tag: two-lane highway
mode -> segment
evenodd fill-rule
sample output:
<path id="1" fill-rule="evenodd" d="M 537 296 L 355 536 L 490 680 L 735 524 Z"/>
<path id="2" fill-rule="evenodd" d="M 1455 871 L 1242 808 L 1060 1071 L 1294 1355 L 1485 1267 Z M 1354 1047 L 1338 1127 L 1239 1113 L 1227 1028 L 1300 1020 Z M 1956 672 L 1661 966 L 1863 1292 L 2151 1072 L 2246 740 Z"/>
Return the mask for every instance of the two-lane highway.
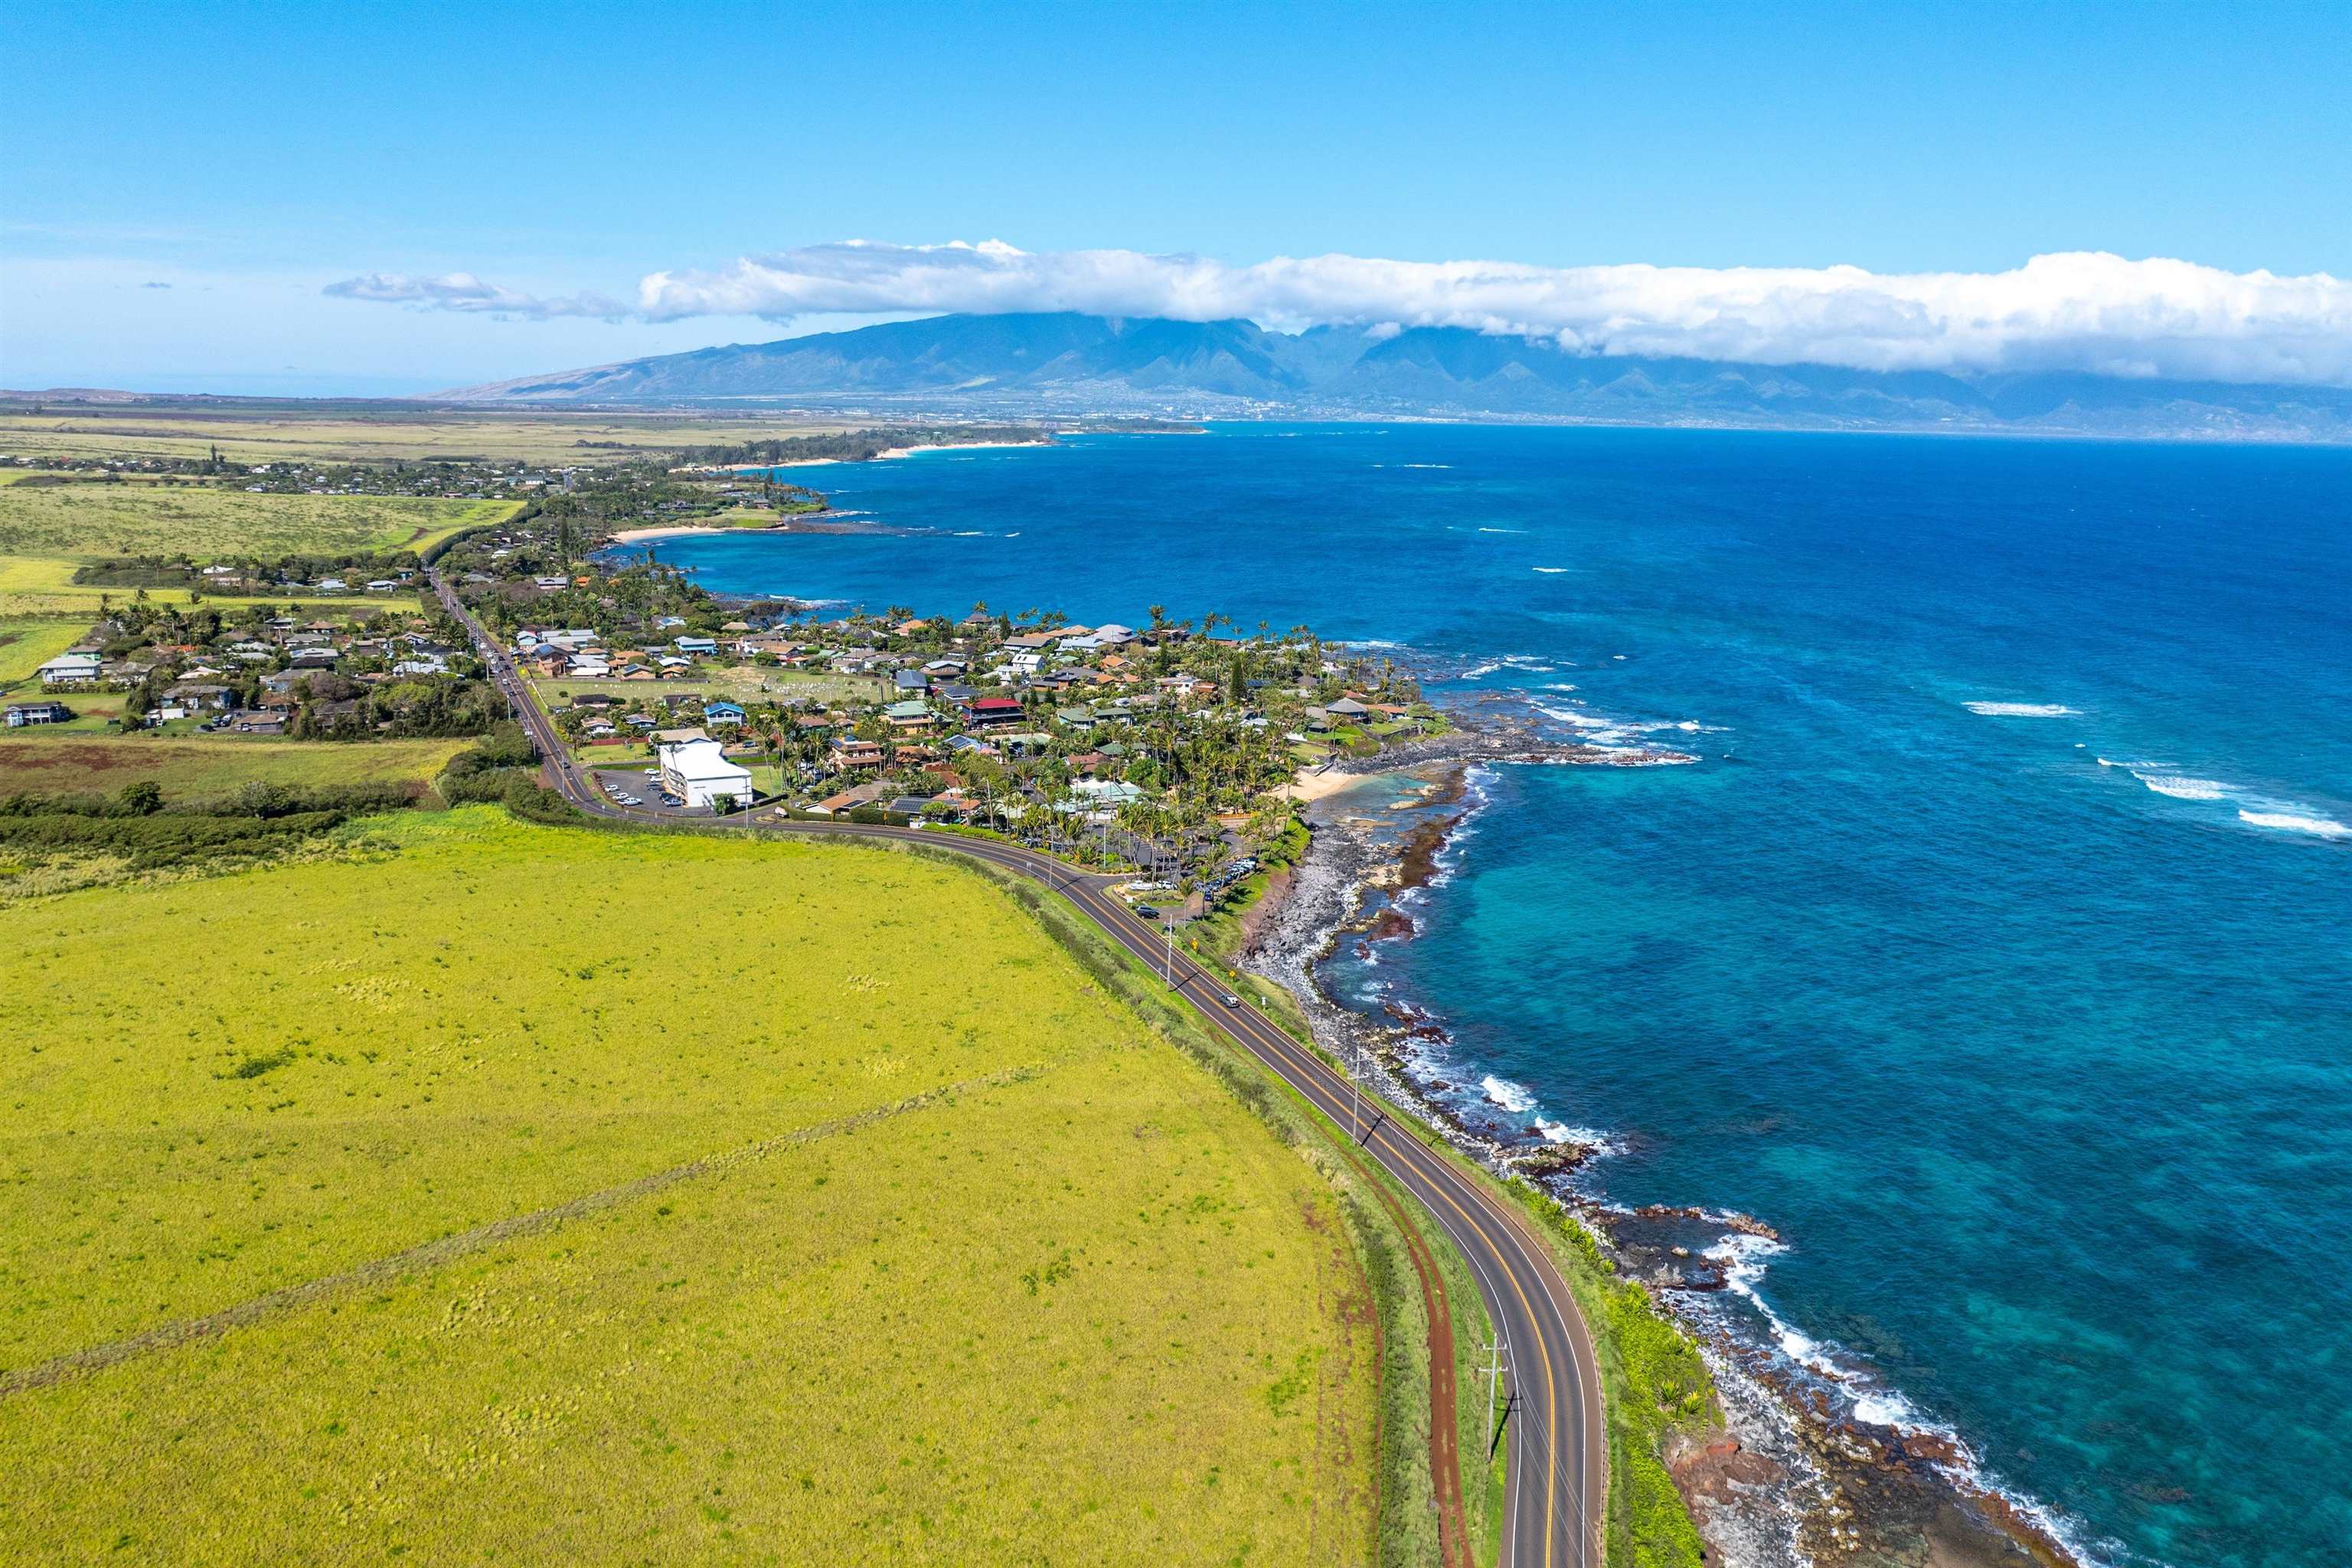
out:
<path id="1" fill-rule="evenodd" d="M 761 821 L 751 826 L 769 834 L 894 838 L 969 857 L 1043 883 L 1062 894 L 1114 941 L 1172 980 L 1209 1025 L 1255 1057 L 1349 1137 L 1378 1119 L 1361 1148 L 1435 1217 L 1468 1263 L 1498 1337 L 1514 1395 L 1501 1561 L 1517 1568 L 1590 1568 L 1600 1562 L 1606 1452 L 1601 1390 L 1589 1332 L 1548 1249 L 1524 1214 L 1486 1183 L 1423 1142 L 1406 1116 L 1367 1093 L 1362 1121 L 1354 1120 L 1351 1085 L 1341 1074 L 1252 1008 L 1223 1006 L 1224 983 L 1179 953 L 1171 963 L 1160 926 L 1144 921 L 1107 891 L 1107 879 L 1079 874 L 1051 858 L 998 841 L 858 824 Z M 556 788 L 584 813 L 624 820 L 675 820 L 609 802 L 579 767 L 508 656 L 434 570 L 425 574 L 443 606 L 466 627 L 514 711 L 547 759 Z M 1465 1486 L 1475 1484 L 1480 1456 L 1465 1460 Z"/>

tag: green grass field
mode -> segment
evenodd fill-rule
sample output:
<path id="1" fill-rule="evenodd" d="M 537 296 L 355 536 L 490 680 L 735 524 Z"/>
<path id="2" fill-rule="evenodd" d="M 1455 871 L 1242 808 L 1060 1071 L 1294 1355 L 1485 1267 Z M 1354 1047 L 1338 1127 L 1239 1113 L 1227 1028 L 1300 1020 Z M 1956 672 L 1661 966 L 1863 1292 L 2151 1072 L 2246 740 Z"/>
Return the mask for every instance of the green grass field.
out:
<path id="1" fill-rule="evenodd" d="M 34 679 L 40 665 L 54 658 L 79 640 L 88 631 L 88 623 L 68 617 L 26 616 L 0 616 L 0 691 Z"/>
<path id="2" fill-rule="evenodd" d="M 1374 1309 L 1332 1186 L 1211 1073 L 1167 1044 L 991 883 L 918 857 L 826 847 L 529 827 L 482 808 L 365 824 L 397 850 L 364 864 L 307 864 L 182 885 L 76 893 L 0 910 L 0 962 L 15 1018 L 0 1063 L 6 1184 L 0 1185 L 0 1352 L 3 1534 L 17 1561 L 230 1562 L 1340 1563 L 1373 1556 Z M 146 1333 L 158 1338 L 100 1369 L 26 1384 L 25 1369 Z M 213 1334 L 185 1325 L 226 1311 L 235 1324 Z"/>
<path id="3" fill-rule="evenodd" d="M 0 453 L 37 458 L 204 457 L 215 445 L 235 462 L 419 460 L 437 458 L 519 459 L 535 462 L 604 461 L 677 447 L 845 432 L 864 427 L 857 423 L 789 416 L 711 414 L 530 413 L 495 409 L 422 408 L 258 402 L 247 405 L 57 405 L 35 415 L 21 402 L 0 407 Z"/>
<path id="4" fill-rule="evenodd" d="M 68 557 L 0 557 L 0 618 L 47 616 L 80 616 L 78 626 L 85 626 L 110 605 L 131 601 L 138 590 L 75 583 L 72 578 L 82 562 Z M 290 598 L 203 594 L 204 603 L 225 607 L 259 605 L 284 611 L 299 606 L 307 615 L 330 616 L 362 616 L 383 610 L 415 613 L 422 607 L 419 595 L 410 593 L 306 600 Z M 162 605 L 187 605 L 196 595 L 184 589 L 150 589 L 147 603 Z"/>
<path id="5" fill-rule="evenodd" d="M 387 780 L 425 784 L 440 773 L 453 755 L 475 742 L 467 739 L 398 740 L 364 742 L 298 742 L 259 737 L 210 737 L 138 734 L 102 736 L 21 731 L 0 732 L 0 796 L 15 793 L 63 794 L 88 790 L 110 793 L 133 781 L 152 780 L 172 800 L 227 795 L 247 783 L 329 786 Z M 84 710 L 105 695 L 72 693 L 64 697 L 70 706 Z"/>
<path id="6" fill-rule="evenodd" d="M 238 553 L 271 558 L 293 552 L 385 552 L 424 548 L 457 531 L 499 521 L 515 510 L 513 503 L 399 497 L 250 494 L 237 489 L 86 484 L 0 489 L 0 556 L 79 559 L 111 555 L 184 553 L 200 562 Z"/>

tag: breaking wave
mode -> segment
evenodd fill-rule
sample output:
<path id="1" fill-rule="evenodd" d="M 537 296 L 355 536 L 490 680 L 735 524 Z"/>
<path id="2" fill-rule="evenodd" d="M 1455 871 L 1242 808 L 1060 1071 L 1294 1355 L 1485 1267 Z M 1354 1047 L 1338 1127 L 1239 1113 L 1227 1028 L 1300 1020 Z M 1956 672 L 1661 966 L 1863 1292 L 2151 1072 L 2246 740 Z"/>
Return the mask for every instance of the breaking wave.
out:
<path id="1" fill-rule="evenodd" d="M 1482 1079 L 1482 1086 L 1488 1099 L 1507 1111 L 1522 1116 L 1533 1110 L 1537 1102 L 1532 1093 L 1524 1087 L 1493 1075 L 1487 1075 Z"/>
<path id="2" fill-rule="evenodd" d="M 2276 830 L 2298 832 L 2333 840 L 2352 838 L 2352 827 L 2334 819 L 2276 812 L 2258 812 L 2241 810 L 2238 815 L 2241 820 L 2252 826 Z"/>
<path id="3" fill-rule="evenodd" d="M 2080 710 L 2060 704 L 2050 704 L 1972 700 L 1963 704 L 1970 712 L 1982 716 L 2033 718 L 2051 718 L 2080 715 Z"/>
<path id="4" fill-rule="evenodd" d="M 2131 770 L 2135 777 L 2152 792 L 2173 798 L 2198 801 L 2217 801 L 2225 798 L 2229 792 L 2226 786 L 2215 781 Z"/>

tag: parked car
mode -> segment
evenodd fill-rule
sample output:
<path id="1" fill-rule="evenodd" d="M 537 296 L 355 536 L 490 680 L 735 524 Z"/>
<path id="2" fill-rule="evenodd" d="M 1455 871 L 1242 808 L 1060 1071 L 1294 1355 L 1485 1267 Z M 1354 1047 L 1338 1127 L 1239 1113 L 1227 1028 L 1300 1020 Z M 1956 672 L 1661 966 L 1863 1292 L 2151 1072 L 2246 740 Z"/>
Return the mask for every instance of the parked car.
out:
<path id="1" fill-rule="evenodd" d="M 1141 918 L 1155 921 L 1160 918 L 1161 911 L 1155 906 L 1146 903 L 1135 905 L 1135 913 Z"/>

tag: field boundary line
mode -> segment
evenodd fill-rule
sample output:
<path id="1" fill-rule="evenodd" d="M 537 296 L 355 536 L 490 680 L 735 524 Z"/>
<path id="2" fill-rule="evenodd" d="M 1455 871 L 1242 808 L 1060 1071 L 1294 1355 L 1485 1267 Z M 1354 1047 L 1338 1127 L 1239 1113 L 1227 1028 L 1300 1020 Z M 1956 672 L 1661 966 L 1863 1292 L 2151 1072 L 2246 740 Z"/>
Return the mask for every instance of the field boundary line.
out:
<path id="1" fill-rule="evenodd" d="M 278 1289 L 205 1315 L 167 1322 L 119 1341 L 66 1353 L 25 1368 L 0 1372 L 0 1398 L 52 1385 L 115 1366 L 141 1356 L 192 1344 L 357 1288 L 387 1282 L 506 1242 L 530 1237 L 699 1178 L 731 1171 L 796 1146 L 852 1131 L 966 1094 L 1033 1079 L 1053 1063 L 1026 1065 L 942 1086 L 900 1100 L 698 1159 L 532 1212 L 501 1219 L 366 1262 L 341 1272 Z"/>

